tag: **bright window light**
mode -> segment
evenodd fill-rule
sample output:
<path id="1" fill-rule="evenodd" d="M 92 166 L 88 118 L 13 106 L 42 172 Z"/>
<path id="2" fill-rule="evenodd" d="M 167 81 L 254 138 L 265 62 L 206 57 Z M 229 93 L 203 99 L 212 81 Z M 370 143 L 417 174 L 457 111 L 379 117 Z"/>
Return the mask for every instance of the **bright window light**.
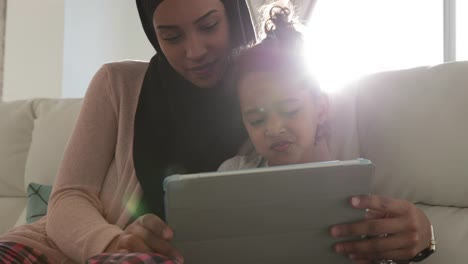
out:
<path id="1" fill-rule="evenodd" d="M 468 60 L 468 0 L 458 0 L 456 3 L 457 14 L 456 17 L 456 24 L 457 30 L 456 29 L 457 44 L 456 42 L 457 49 L 456 56 L 457 60 Z"/>
<path id="2" fill-rule="evenodd" d="M 339 90 L 351 81 L 363 75 L 379 71 L 393 70 L 442 63 L 443 59 L 443 0 L 318 0 L 308 25 L 306 55 L 313 71 L 324 90 L 330 91 Z"/>

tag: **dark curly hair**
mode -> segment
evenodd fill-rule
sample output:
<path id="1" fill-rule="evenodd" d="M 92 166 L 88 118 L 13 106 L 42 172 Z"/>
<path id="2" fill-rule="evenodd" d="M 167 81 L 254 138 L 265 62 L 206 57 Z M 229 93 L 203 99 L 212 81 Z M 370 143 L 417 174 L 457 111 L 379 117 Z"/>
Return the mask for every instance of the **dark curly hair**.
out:
<path id="1" fill-rule="evenodd" d="M 264 30 L 266 37 L 256 45 L 242 49 L 233 57 L 233 67 L 231 73 L 231 83 L 236 91 L 239 82 L 245 75 L 255 72 L 272 72 L 280 74 L 288 74 L 296 76 L 302 82 L 317 93 L 320 93 L 320 88 L 317 82 L 312 76 L 310 71 L 305 62 L 303 51 L 303 45 L 304 41 L 302 33 L 296 29 L 296 23 L 292 21 L 290 8 L 278 5 L 274 5 L 269 12 L 269 16 L 264 23 Z"/>
<path id="2" fill-rule="evenodd" d="M 292 19 L 292 13 L 290 9 L 286 7 L 275 5 L 270 9 L 269 13 L 269 17 L 264 23 L 264 31 L 266 35 L 266 39 L 277 39 L 278 43 L 287 47 L 293 47 L 303 42 L 303 37 L 301 33 L 296 29 L 296 23 Z"/>

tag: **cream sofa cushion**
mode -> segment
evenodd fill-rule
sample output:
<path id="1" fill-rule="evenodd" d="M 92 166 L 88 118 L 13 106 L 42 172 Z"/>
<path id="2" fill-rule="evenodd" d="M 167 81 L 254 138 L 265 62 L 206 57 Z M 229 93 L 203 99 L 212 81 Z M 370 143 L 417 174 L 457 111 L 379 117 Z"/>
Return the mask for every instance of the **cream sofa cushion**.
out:
<path id="1" fill-rule="evenodd" d="M 468 141 L 466 137 L 468 130 L 468 62 L 455 62 L 431 67 L 420 67 L 411 69 L 373 74 L 359 80 L 339 94 L 332 94 L 330 121 L 332 132 L 329 143 L 333 157 L 337 159 L 363 157 L 372 160 L 376 167 L 375 175 L 372 185 L 373 193 L 414 201 L 427 214 L 435 229 L 438 251 L 423 263 L 446 263 L 461 264 L 467 263 L 466 253 L 462 245 L 468 244 L 468 194 L 466 190 L 468 185 Z"/>
<path id="2" fill-rule="evenodd" d="M 31 141 L 31 135 L 33 128 L 33 121 L 34 117 L 33 112 L 28 101 L 18 101 L 14 102 L 6 102 L 0 103 L 0 179 L 0 197 L 25 197 L 24 179 L 25 165 Z"/>
<path id="3" fill-rule="evenodd" d="M 14 223 L 14 227 L 17 227 L 27 223 L 26 220 L 26 198 L 24 204 L 22 211 L 21 212 L 21 213 L 17 219 L 15 225 Z"/>
<path id="4" fill-rule="evenodd" d="M 468 62 L 457 62 L 430 67 L 423 67 L 406 70 L 375 74 L 356 84 L 358 93 L 356 99 L 358 130 L 361 156 L 372 160 L 376 166 L 375 180 L 372 187 L 376 193 L 404 199 L 419 203 L 434 205 L 468 207 L 468 165 L 468 141 L 466 137 L 468 133 Z"/>
<path id="5" fill-rule="evenodd" d="M 442 263 L 459 264 L 464 264 L 468 263 L 468 257 L 466 254 L 466 244 L 468 241 L 468 227 L 467 223 L 468 215 L 468 208 L 463 208 L 440 206 L 436 206 L 418 205 L 426 214 L 434 227 L 435 236 L 437 245 L 436 246 L 436 253 L 422 263 L 429 264 L 438 264 Z"/>
<path id="6" fill-rule="evenodd" d="M 21 213 L 26 204 L 26 198 L 22 197 L 0 197 L 0 211 L 1 215 L 0 220 L 0 234 L 2 234 L 15 225 L 19 221 L 18 217 Z"/>
<path id="7" fill-rule="evenodd" d="M 75 124 L 82 103 L 82 99 L 42 99 L 33 101 L 33 108 L 37 116 L 34 122 L 34 129 L 32 133 L 32 142 L 26 164 L 24 188 L 25 190 L 28 184 L 32 182 L 48 185 L 53 185 L 64 151 Z"/>
<path id="8" fill-rule="evenodd" d="M 52 185 L 54 181 L 65 147 L 75 123 L 81 106 L 82 99 L 34 99 L 0 103 L 0 207 L 1 216 L 0 225 L 0 234 L 12 227 L 25 223 L 26 187 L 31 182 Z"/>
<path id="9" fill-rule="evenodd" d="M 330 127 L 330 135 L 328 138 L 328 143 L 330 150 L 331 159 L 336 160 L 348 160 L 355 159 L 360 157 L 359 139 L 357 127 L 356 100 L 356 94 L 354 90 L 349 89 L 336 93 L 329 94 L 329 101 L 330 103 L 328 123 Z"/>

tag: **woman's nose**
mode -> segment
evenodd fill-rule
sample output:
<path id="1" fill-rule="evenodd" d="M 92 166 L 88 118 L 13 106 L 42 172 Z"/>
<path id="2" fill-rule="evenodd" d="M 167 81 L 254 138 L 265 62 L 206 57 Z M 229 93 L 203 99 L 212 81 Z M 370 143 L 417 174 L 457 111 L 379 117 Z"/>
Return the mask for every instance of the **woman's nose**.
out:
<path id="1" fill-rule="evenodd" d="M 194 33 L 187 41 L 185 46 L 186 58 L 192 61 L 199 61 L 203 59 L 206 55 L 208 51 L 207 47 L 202 38 L 202 37 L 198 36 Z"/>

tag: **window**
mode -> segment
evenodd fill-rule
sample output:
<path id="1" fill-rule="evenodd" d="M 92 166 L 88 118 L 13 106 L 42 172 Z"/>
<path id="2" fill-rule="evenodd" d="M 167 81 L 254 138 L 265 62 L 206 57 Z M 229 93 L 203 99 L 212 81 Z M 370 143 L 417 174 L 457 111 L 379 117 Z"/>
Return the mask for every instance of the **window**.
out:
<path id="1" fill-rule="evenodd" d="M 456 45 L 456 56 L 457 60 L 468 60 L 468 0 L 458 0 L 456 3 L 456 40 L 457 38 Z"/>
<path id="2" fill-rule="evenodd" d="M 356 77 L 373 72 L 436 64 L 443 62 L 443 0 L 357 0 L 353 1 L 345 0 L 319 0 L 308 23 L 308 40 L 307 57 L 313 70 L 324 90 L 337 90 Z M 467 4 L 466 0 L 459 0 Z"/>
<path id="3" fill-rule="evenodd" d="M 294 7 L 294 16 L 302 21 L 307 14 L 313 7 L 317 0 L 247 0 L 248 5 L 250 6 L 251 14 L 253 19 L 253 23 L 256 29 L 257 33 L 263 29 L 263 25 L 265 21 L 261 20 L 262 16 L 261 11 L 266 12 L 263 9 L 264 6 L 274 3 L 284 4 L 291 3 Z"/>

